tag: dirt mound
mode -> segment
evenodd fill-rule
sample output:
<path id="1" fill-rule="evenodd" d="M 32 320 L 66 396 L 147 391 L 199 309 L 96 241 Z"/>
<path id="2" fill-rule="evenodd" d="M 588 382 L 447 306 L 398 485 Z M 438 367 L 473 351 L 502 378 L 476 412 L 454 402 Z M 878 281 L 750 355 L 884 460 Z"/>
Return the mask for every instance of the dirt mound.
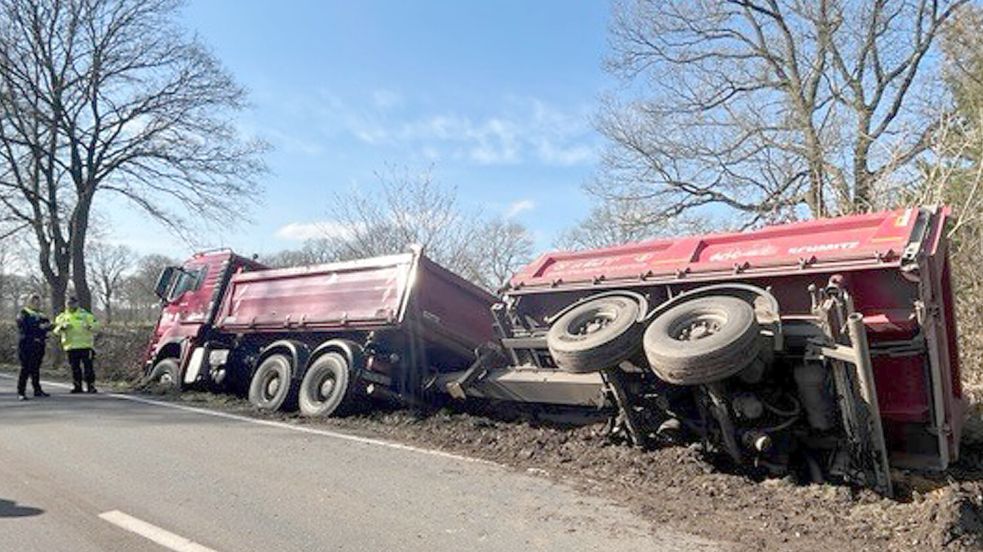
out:
<path id="1" fill-rule="evenodd" d="M 424 446 L 489 460 L 561 481 L 592 494 L 605 496 L 630 507 L 653 522 L 731 544 L 738 550 L 983 550 L 983 478 L 972 459 L 981 457 L 976 449 L 967 450 L 967 460 L 945 480 L 899 473 L 902 500 L 885 499 L 868 490 L 828 485 L 803 486 L 786 479 L 757 480 L 737 472 L 728 472 L 726 465 L 705 457 L 696 445 L 647 451 L 612 444 L 602 435 L 602 424 L 582 420 L 576 427 L 557 422 L 553 413 L 513 412 L 504 420 L 487 411 L 461 411 L 446 409 L 427 414 L 397 408 L 338 419 L 311 420 L 290 416 L 257 413 L 242 399 L 198 393 L 186 393 L 178 397 L 162 395 L 183 402 L 200 403 L 225 410 Z"/>
<path id="2" fill-rule="evenodd" d="M 925 500 L 923 507 L 919 508 L 919 519 L 914 520 L 916 529 L 912 532 L 918 539 L 933 549 L 974 550 L 983 550 L 983 485 L 977 482 L 969 482 L 945 487 L 936 492 L 933 496 Z"/>

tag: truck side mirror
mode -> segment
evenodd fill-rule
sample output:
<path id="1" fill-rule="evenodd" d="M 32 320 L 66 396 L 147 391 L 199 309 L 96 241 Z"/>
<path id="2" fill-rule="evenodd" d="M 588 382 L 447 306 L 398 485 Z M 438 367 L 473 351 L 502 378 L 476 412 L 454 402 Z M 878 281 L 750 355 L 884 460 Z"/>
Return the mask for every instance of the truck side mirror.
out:
<path id="1" fill-rule="evenodd" d="M 177 267 L 169 266 L 162 270 L 155 285 L 154 293 L 162 300 L 166 300 L 168 292 L 173 280 L 175 274 L 178 270 Z"/>

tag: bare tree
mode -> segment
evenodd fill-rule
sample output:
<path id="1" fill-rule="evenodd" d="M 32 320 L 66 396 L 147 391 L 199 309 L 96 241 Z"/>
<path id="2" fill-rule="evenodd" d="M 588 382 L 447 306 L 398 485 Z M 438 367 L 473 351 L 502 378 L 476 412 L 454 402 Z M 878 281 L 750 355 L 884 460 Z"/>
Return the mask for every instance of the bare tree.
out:
<path id="1" fill-rule="evenodd" d="M 94 198 L 111 193 L 122 197 L 174 231 L 188 236 L 188 224 L 171 207 L 185 208 L 194 214 L 193 221 L 229 220 L 255 192 L 255 178 L 264 168 L 259 157 L 263 144 L 241 138 L 231 116 L 244 107 L 245 93 L 205 47 L 175 24 L 179 0 L 0 0 L 0 218 L 20 223 L 34 232 L 40 268 L 51 288 L 53 308 L 61 309 L 70 275 L 82 305 L 91 305 L 84 253 Z"/>
<path id="2" fill-rule="evenodd" d="M 300 249 L 286 249 L 263 257 L 259 260 L 266 265 L 275 268 L 322 264 L 338 260 L 340 256 L 337 250 L 338 245 L 335 240 L 324 238 L 315 238 L 306 240 Z"/>
<path id="3" fill-rule="evenodd" d="M 983 35 L 979 32 L 983 25 L 983 7 L 971 6 L 945 31 L 943 43 L 945 81 L 951 91 L 957 111 L 955 116 L 946 121 L 935 134 L 931 147 L 933 158 L 922 166 L 921 178 L 906 196 L 901 197 L 902 202 L 918 204 L 948 204 L 955 210 L 956 221 L 947 228 L 949 241 L 955 303 L 960 327 L 960 352 L 968 385 L 979 387 L 983 381 L 983 325 L 983 268 L 979 261 L 983 254 Z"/>
<path id="4" fill-rule="evenodd" d="M 600 248 L 664 237 L 701 233 L 725 231 L 740 226 L 738 221 L 719 218 L 714 219 L 684 215 L 659 218 L 656 211 L 643 202 L 611 199 L 602 202 L 594 206 L 586 217 L 563 231 L 558 237 L 555 244 L 558 248 L 577 250 Z"/>
<path id="5" fill-rule="evenodd" d="M 121 291 L 125 278 L 125 273 L 134 265 L 135 255 L 131 248 L 121 245 L 114 245 L 103 242 L 90 242 L 87 256 L 88 270 L 95 282 L 95 289 L 107 324 L 113 323 L 114 301 Z"/>
<path id="6" fill-rule="evenodd" d="M 576 250 L 598 248 L 638 241 L 651 237 L 657 233 L 660 225 L 652 219 L 652 210 L 646 209 L 639 201 L 607 200 L 593 207 L 586 217 L 561 233 L 556 242 L 557 247 Z"/>
<path id="7" fill-rule="evenodd" d="M 627 82 L 628 98 L 609 100 L 598 125 L 612 144 L 604 159 L 605 170 L 591 191 L 602 198 L 646 201 L 659 221 L 702 207 L 723 206 L 741 214 L 745 224 L 799 217 L 805 212 L 814 216 L 868 210 L 892 202 L 898 180 L 906 181 L 930 146 L 933 133 L 950 114 L 939 81 L 936 48 L 940 32 L 967 0 L 900 0 L 896 1 L 798 0 L 620 0 L 615 8 L 611 34 L 613 49 L 608 68 Z"/>
<path id="8" fill-rule="evenodd" d="M 368 193 L 364 190 L 354 190 L 349 193 L 335 195 L 328 209 L 330 227 L 324 227 L 325 240 L 333 244 L 338 259 L 349 259 L 400 252 L 413 244 L 421 245 L 430 257 L 453 269 L 466 265 L 468 247 L 477 232 L 474 215 L 463 212 L 458 203 L 456 189 L 435 183 L 431 168 L 416 173 L 410 170 L 391 167 L 378 175 L 379 193 Z"/>
<path id="9" fill-rule="evenodd" d="M 491 291 L 498 291 L 512 276 L 520 268 L 531 260 L 533 242 L 528 230 L 518 222 L 501 219 L 493 219 L 484 223 L 476 234 L 475 240 L 470 244 L 467 267 L 462 274 L 477 284 Z"/>
<path id="10" fill-rule="evenodd" d="M 124 311 L 128 320 L 136 322 L 152 322 L 160 312 L 160 300 L 155 293 L 155 286 L 161 272 L 165 267 L 181 265 L 179 261 L 162 255 L 152 254 L 141 257 L 137 260 L 134 268 L 124 279 L 119 288 L 117 305 L 123 308 L 117 309 Z"/>
<path id="11" fill-rule="evenodd" d="M 354 259 L 403 252 L 411 245 L 420 245 L 431 259 L 491 290 L 501 285 L 522 262 L 528 260 L 531 248 L 531 239 L 522 224 L 495 219 L 482 213 L 467 210 L 459 204 L 455 187 L 442 185 L 433 179 L 432 167 L 419 172 L 391 167 L 378 175 L 378 191 L 368 192 L 363 189 L 334 195 L 328 210 L 330 221 L 322 225 L 323 236 L 307 242 L 303 250 L 276 254 L 272 261 L 286 265 Z"/>

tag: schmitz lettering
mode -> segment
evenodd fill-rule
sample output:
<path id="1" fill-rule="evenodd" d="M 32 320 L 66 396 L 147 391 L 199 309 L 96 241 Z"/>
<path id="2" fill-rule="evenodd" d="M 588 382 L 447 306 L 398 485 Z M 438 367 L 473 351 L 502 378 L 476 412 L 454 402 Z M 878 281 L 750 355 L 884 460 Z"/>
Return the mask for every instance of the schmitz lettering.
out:
<path id="1" fill-rule="evenodd" d="M 815 253 L 848 250 L 856 248 L 861 244 L 857 241 L 853 241 L 849 242 L 845 242 L 807 245 L 788 248 L 788 254 L 795 255 L 805 253 Z"/>

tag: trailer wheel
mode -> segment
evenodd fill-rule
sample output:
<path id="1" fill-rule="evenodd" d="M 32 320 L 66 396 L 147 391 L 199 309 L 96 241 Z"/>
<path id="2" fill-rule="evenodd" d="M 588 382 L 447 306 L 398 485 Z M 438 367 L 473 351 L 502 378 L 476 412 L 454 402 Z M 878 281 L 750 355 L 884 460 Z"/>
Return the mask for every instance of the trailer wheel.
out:
<path id="1" fill-rule="evenodd" d="M 678 385 L 696 385 L 719 381 L 739 372 L 755 359 L 760 349 L 759 328 L 752 305 L 745 301 L 731 296 L 710 296 L 682 303 L 657 316 L 645 332 L 643 342 L 646 356 L 652 369 L 661 380 Z"/>
<path id="2" fill-rule="evenodd" d="M 148 382 L 167 387 L 174 387 L 176 388 L 180 386 L 180 378 L 179 373 L 180 367 L 177 359 L 173 358 L 165 358 L 160 360 L 156 363 L 147 379 Z"/>
<path id="3" fill-rule="evenodd" d="M 293 367 L 289 358 L 282 354 L 273 354 L 265 359 L 257 369 L 252 378 L 249 390 L 249 402 L 261 410 L 278 411 L 289 411 L 296 408 L 297 395 L 296 386 L 293 377 Z"/>
<path id="4" fill-rule="evenodd" d="M 318 357 L 309 367 L 301 384 L 299 398 L 299 409 L 303 415 L 314 417 L 319 416 L 323 417 L 338 416 L 348 413 L 355 403 L 354 381 L 351 375 L 348 361 L 341 354 L 329 352 Z"/>
<path id="5" fill-rule="evenodd" d="M 560 369 L 572 373 L 589 373 L 616 366 L 639 351 L 643 327 L 637 322 L 642 308 L 634 298 L 622 295 L 608 295 L 586 301 L 582 304 L 569 310 L 552 324 L 547 335 L 547 345 L 552 356 Z"/>

